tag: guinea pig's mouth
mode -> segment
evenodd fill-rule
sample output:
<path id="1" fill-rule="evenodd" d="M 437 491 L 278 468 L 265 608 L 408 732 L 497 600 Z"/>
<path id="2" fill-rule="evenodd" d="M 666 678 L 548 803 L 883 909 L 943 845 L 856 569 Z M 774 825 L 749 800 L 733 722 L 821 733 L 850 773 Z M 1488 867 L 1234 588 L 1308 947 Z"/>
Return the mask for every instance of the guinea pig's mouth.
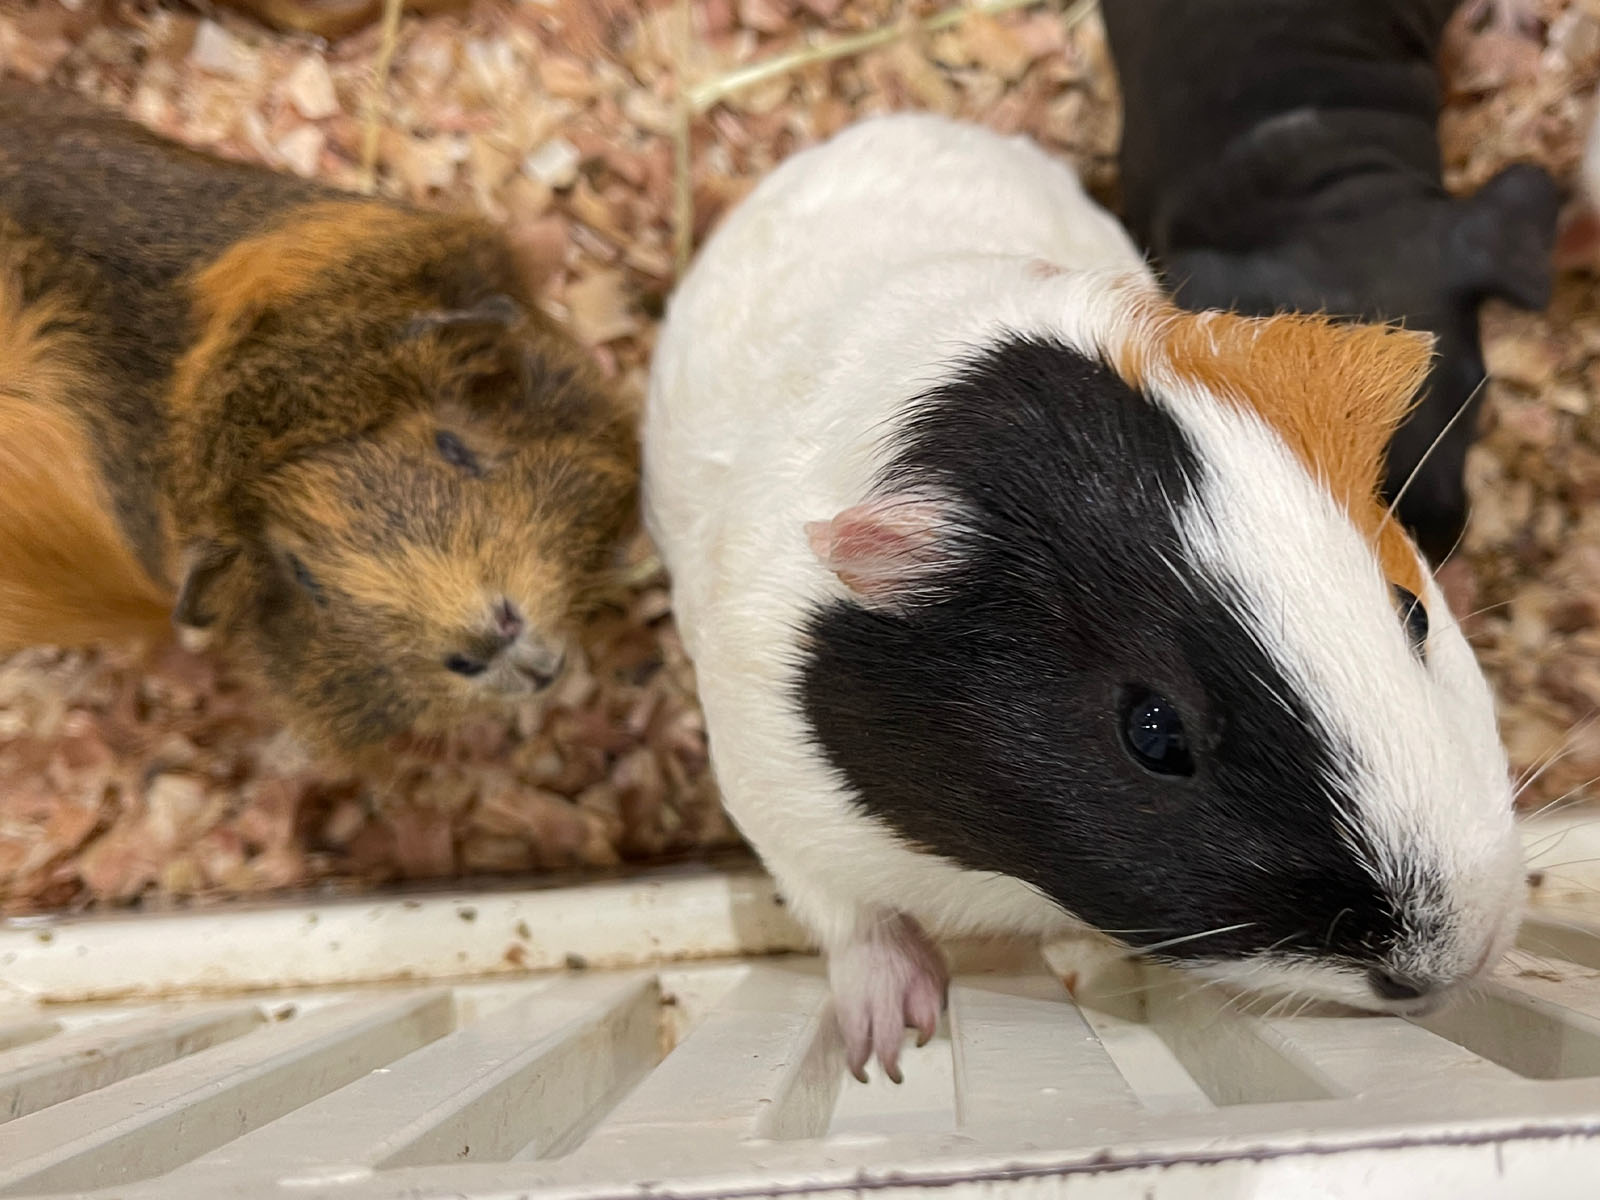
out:
<path id="1" fill-rule="evenodd" d="M 512 700 L 542 693 L 551 688 L 566 672 L 570 658 L 565 643 L 527 640 L 511 646 L 492 667 L 485 681 L 487 690 L 503 698 Z"/>

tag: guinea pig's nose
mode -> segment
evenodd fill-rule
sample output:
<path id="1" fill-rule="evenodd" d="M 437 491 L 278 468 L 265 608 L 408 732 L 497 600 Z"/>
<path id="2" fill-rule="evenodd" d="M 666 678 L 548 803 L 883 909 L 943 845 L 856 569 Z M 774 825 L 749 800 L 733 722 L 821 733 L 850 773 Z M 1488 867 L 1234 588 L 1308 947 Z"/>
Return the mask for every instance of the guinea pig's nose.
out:
<path id="1" fill-rule="evenodd" d="M 522 634 L 526 627 L 525 620 L 516 605 L 509 599 L 501 598 L 494 607 L 494 620 L 496 631 L 507 643 L 512 642 Z"/>
<path id="2" fill-rule="evenodd" d="M 1415 980 L 1397 972 L 1384 968 L 1371 968 L 1367 974 L 1369 984 L 1375 994 L 1382 999 L 1399 1002 L 1420 1000 L 1428 993 L 1429 988 Z"/>

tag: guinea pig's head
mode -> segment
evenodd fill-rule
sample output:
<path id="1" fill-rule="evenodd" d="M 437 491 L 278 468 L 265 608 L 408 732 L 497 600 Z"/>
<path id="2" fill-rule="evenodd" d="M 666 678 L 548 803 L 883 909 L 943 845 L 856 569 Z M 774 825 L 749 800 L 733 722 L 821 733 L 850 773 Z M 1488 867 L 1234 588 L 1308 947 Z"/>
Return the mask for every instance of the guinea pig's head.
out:
<path id="1" fill-rule="evenodd" d="M 627 409 L 580 348 L 523 300 L 505 294 L 471 295 L 491 268 L 478 263 L 460 289 L 435 285 L 462 307 L 424 306 L 429 294 L 372 288 L 370 313 L 346 303 L 333 319 L 357 323 L 341 336 L 309 302 L 310 327 L 300 330 L 294 310 L 255 323 L 257 342 L 234 349 L 221 376 L 236 412 L 260 407 L 239 400 L 264 378 L 289 396 L 276 438 L 262 439 L 234 422 L 211 423 L 206 446 L 213 461 L 255 455 L 217 491 L 200 536 L 193 538 L 175 615 L 180 629 L 211 635 L 263 677 L 289 723 L 320 751 L 361 753 L 408 732 L 443 732 L 473 708 L 506 704 L 544 691 L 563 673 L 579 619 L 602 594 L 622 537 L 635 519 L 637 450 Z M 264 370 L 280 360 L 314 365 L 296 372 Z"/>
<path id="2" fill-rule="evenodd" d="M 1245 985 L 1387 1010 L 1423 1009 L 1480 974 L 1506 950 L 1519 919 L 1523 878 L 1507 769 L 1488 686 L 1414 545 L 1377 499 L 1386 441 L 1429 366 L 1429 339 L 1385 327 L 1177 312 L 1142 288 L 1068 276 L 1050 303 L 1071 315 L 996 333 L 986 349 L 942 368 L 943 382 L 914 399 L 871 495 L 842 513 L 819 513 L 808 531 L 813 552 L 833 577 L 804 627 L 796 699 L 818 746 L 868 816 L 914 847 L 971 869 L 1019 878 L 1071 915 L 1159 959 Z"/>
<path id="3" fill-rule="evenodd" d="M 252 656 L 296 719 L 331 748 L 365 746 L 406 731 L 444 731 L 471 709 L 516 702 L 544 691 L 562 676 L 579 622 L 595 598 L 631 505 L 631 482 L 624 467 L 580 443 L 550 437 L 522 437 L 495 422 L 476 421 L 463 411 L 436 410 L 407 416 L 375 435 L 309 455 L 273 476 L 264 498 L 262 536 L 248 547 L 251 604 L 241 624 Z"/>

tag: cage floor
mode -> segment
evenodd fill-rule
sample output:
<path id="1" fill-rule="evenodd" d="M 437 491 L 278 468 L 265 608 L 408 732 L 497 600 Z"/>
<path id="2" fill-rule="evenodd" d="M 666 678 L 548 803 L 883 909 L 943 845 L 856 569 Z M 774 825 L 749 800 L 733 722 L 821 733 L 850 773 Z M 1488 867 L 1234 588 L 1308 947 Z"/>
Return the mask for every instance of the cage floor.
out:
<path id="1" fill-rule="evenodd" d="M 28 923 L 0 928 L 0 974 L 11 998 L 0 1004 L 0 1196 L 85 1195 L 123 1200 L 301 1197 L 347 1200 L 544 1197 L 719 1197 L 876 1191 L 1133 1197 L 1593 1195 L 1600 1169 L 1600 931 L 1583 866 L 1596 835 L 1580 825 L 1529 831 L 1530 847 L 1555 854 L 1519 948 L 1473 996 L 1424 1021 L 1242 1007 L 1191 980 L 1067 947 L 960 949 L 948 1013 L 936 1039 L 906 1053 L 903 1086 L 846 1075 L 818 961 L 786 950 L 795 935 L 760 876 L 686 874 L 601 888 L 112 921 Z M 509 934 L 532 966 L 575 955 L 596 965 L 536 974 L 502 960 L 492 975 L 479 962 Z M 270 992 L 240 990 L 276 969 L 302 986 Z"/>

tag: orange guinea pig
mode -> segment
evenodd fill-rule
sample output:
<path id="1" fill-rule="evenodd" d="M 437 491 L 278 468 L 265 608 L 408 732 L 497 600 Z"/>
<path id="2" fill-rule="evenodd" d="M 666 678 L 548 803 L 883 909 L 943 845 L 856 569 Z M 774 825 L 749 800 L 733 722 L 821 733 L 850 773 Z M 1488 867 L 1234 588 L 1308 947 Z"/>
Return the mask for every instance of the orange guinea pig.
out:
<path id="1" fill-rule="evenodd" d="M 638 459 L 633 413 L 574 340 L 538 310 L 510 244 L 486 222 L 341 193 L 289 176 L 196 153 L 56 91 L 0 84 L 0 649 L 158 637 L 171 627 L 210 641 L 260 681 L 291 729 L 322 753 L 357 753 L 405 732 L 441 732 L 475 707 L 541 691 L 561 673 L 577 617 L 598 594 L 635 519 Z"/>

